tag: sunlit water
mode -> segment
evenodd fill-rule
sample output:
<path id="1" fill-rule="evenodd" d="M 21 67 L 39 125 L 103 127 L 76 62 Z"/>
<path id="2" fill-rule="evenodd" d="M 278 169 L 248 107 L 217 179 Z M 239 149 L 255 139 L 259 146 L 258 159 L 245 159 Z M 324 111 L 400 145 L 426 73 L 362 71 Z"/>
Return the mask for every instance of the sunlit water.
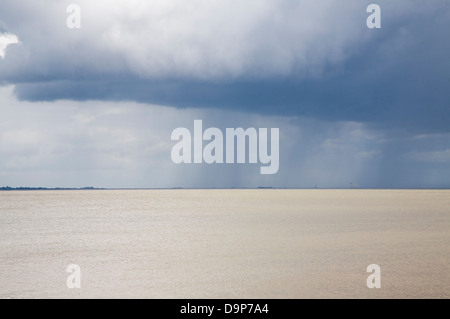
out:
<path id="1" fill-rule="evenodd" d="M 258 190 L 133 190 L 43 191 L 0 192 L 0 298 L 450 298 L 450 190 L 278 190 L 262 189 Z M 368 264 L 378 264 L 381 268 L 381 289 L 369 289 L 366 285 Z M 65 283 L 69 273 L 65 270 L 72 263 L 81 267 L 81 289 L 69 289 Z"/>

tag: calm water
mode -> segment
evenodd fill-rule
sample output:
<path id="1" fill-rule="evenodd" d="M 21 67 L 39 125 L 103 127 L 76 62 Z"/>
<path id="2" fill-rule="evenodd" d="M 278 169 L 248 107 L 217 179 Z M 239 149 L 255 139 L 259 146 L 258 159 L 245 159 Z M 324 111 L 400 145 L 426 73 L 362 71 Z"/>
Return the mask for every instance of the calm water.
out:
<path id="1" fill-rule="evenodd" d="M 0 192 L 0 298 L 318 298 L 450 298 L 450 191 L 446 190 L 141 190 L 102 191 L 66 191 Z M 368 289 L 366 267 L 374 263 L 381 266 L 381 289 Z M 68 264 L 78 264 L 81 268 L 81 289 L 67 289 Z"/>

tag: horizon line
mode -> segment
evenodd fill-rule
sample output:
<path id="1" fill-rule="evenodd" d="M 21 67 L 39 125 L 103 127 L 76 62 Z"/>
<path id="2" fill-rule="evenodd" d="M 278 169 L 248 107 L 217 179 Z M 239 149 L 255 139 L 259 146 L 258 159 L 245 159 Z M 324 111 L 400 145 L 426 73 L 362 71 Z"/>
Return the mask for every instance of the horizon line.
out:
<path id="1" fill-rule="evenodd" d="M 273 187 L 269 186 L 247 187 L 13 187 L 6 186 L 0 187 L 0 191 L 11 191 L 54 190 L 220 190 L 241 189 L 258 190 L 269 189 L 310 190 L 381 190 L 449 190 L 450 187 L 378 187 L 326 187 L 322 188 L 318 187 Z"/>

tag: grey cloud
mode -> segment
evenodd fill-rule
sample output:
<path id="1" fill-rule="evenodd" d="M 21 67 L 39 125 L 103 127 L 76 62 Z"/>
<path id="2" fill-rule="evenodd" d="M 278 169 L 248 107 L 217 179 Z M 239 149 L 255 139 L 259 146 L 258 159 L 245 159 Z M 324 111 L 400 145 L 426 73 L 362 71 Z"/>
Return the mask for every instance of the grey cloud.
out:
<path id="1" fill-rule="evenodd" d="M 326 63 L 338 63 L 346 58 L 348 49 L 364 39 L 365 33 L 360 20 L 364 15 L 364 6 L 358 1 L 339 2 L 331 0 L 318 1 L 223 1 L 207 2 L 199 0 L 189 1 L 142 1 L 138 2 L 120 1 L 77 1 L 82 9 L 82 29 L 69 30 L 65 25 L 67 1 L 48 1 L 43 5 L 35 2 L 4 0 L 0 6 L 1 17 L 8 29 L 21 37 L 24 43 L 20 50 L 25 55 L 20 59 L 8 61 L 10 65 L 1 67 L 4 78 L 8 79 L 17 75 L 45 78 L 50 70 L 56 77 L 71 78 L 74 72 L 132 74 L 141 78 L 185 78 L 203 80 L 282 76 L 298 71 L 306 75 L 318 75 Z"/>
<path id="2" fill-rule="evenodd" d="M 304 78 L 318 78 L 324 75 L 326 66 L 338 67 L 373 41 L 380 40 L 375 32 L 369 32 L 365 25 L 366 16 L 365 7 L 368 3 L 354 0 L 345 2 L 332 0 L 318 1 L 216 1 L 212 3 L 198 0 L 192 1 L 139 2 L 119 1 L 81 1 L 83 27 L 72 31 L 65 26 L 67 1 L 47 2 L 43 5 L 34 2 L 5 0 L 0 5 L 0 12 L 9 13 L 0 16 L 10 30 L 23 39 L 23 45 L 16 49 L 12 58 L 0 66 L 2 79 L 10 81 L 76 80 L 86 78 L 103 81 L 112 75 L 126 78 L 167 80 L 224 81 L 281 78 L 288 76 Z M 396 19 L 406 19 L 411 10 L 415 15 L 420 8 L 409 10 L 419 1 L 395 2 L 382 1 L 383 8 L 386 12 L 386 28 L 395 27 Z M 434 12 L 426 12 L 421 17 L 429 18 Z"/>
<path id="3" fill-rule="evenodd" d="M 0 18 L 7 29 L 19 35 L 23 43 L 9 48 L 7 59 L 0 64 L 0 82 L 16 84 L 16 93 L 19 98 L 32 101 L 64 99 L 83 100 L 91 99 L 133 101 L 182 107 L 207 107 L 269 114 L 305 116 L 330 121 L 358 121 L 381 127 L 398 127 L 417 133 L 448 131 L 450 90 L 450 63 L 446 53 L 450 50 L 450 41 L 445 31 L 450 27 L 450 7 L 441 1 L 381 1 L 382 15 L 382 30 L 369 30 L 365 25 L 367 2 L 363 1 L 220 1 L 212 3 L 199 1 L 135 2 L 81 1 L 83 25 L 80 30 L 70 30 L 65 25 L 67 2 L 50 2 L 45 6 L 27 2 L 5 0 L 0 5 L 0 12 L 9 12 Z"/>
<path id="4" fill-rule="evenodd" d="M 417 152 L 415 151 L 410 153 L 409 156 L 416 160 L 421 161 L 435 163 L 450 163 L 450 149 L 444 149 L 444 150 L 425 152 Z"/>
<path id="5" fill-rule="evenodd" d="M 13 87 L 0 88 L 0 114 L 9 114 L 0 121 L 0 184 L 15 186 L 51 186 L 144 187 L 257 187 L 261 186 L 294 187 L 448 187 L 448 162 L 424 161 L 410 155 L 413 149 L 416 154 L 434 155 L 443 150 L 450 149 L 448 134 L 433 134 L 391 139 L 391 134 L 383 130 L 375 129 L 361 122 L 329 122 L 302 117 L 294 117 L 253 114 L 246 112 L 191 108 L 180 110 L 176 108 L 130 102 L 74 101 L 34 102 L 18 101 L 13 94 Z M 185 127 L 192 130 L 194 119 L 202 119 L 204 127 L 217 127 L 223 130 L 228 127 L 280 127 L 280 168 L 277 174 L 269 176 L 259 175 L 259 165 L 199 164 L 176 165 L 171 161 L 170 154 L 174 142 L 170 140 L 171 131 L 177 127 Z"/>

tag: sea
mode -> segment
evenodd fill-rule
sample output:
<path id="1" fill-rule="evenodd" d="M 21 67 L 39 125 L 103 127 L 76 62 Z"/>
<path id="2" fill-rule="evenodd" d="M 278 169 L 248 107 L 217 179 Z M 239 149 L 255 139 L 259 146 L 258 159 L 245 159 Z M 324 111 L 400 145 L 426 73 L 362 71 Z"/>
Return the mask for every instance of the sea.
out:
<path id="1" fill-rule="evenodd" d="M 40 298 L 231 298 L 303 299 L 308 298 L 450 298 L 450 190 L 282 189 L 154 189 L 150 190 L 76 190 L 0 191 L 0 299 Z M 377 271 L 369 265 L 377 265 Z"/>

